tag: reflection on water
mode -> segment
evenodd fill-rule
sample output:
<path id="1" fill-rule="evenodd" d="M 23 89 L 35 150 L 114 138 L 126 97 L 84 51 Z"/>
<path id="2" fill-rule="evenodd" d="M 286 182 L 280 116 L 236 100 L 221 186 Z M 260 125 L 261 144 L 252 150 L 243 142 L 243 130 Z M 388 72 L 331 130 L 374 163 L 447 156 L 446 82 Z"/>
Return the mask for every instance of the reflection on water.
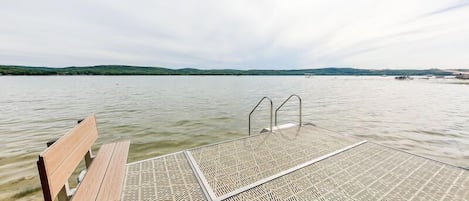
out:
<path id="1" fill-rule="evenodd" d="M 123 139 L 131 139 L 129 162 L 147 158 L 228 139 L 247 135 L 247 117 L 252 108 L 262 96 L 271 96 L 275 107 L 291 94 L 295 93 L 303 98 L 303 120 L 330 130 L 359 137 L 460 166 L 469 166 L 469 82 L 439 79 L 399 81 L 386 77 L 311 77 L 215 76 L 150 76 L 110 77 L 92 76 L 60 77 L 56 76 L 40 77 L 14 77 L 2 76 L 0 80 L 0 133 L 2 137 L 0 155 L 0 200 L 17 194 L 16 200 L 24 194 L 37 200 L 41 199 L 35 163 L 38 153 L 44 149 L 47 140 L 63 134 L 75 124 L 77 120 L 95 112 L 97 117 L 100 134 L 96 147 L 103 143 Z M 279 113 L 279 124 L 297 121 L 297 102 L 293 98 Z M 254 113 L 253 132 L 269 126 L 267 103 Z"/>

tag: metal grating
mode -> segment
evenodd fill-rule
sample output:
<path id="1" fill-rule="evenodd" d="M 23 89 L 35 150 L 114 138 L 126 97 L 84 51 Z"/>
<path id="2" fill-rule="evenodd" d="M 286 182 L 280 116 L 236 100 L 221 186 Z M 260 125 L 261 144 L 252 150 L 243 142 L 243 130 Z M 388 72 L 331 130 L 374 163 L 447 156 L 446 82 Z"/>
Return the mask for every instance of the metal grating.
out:
<path id="1" fill-rule="evenodd" d="M 308 129 L 304 129 L 298 130 L 298 127 L 280 130 L 273 134 L 264 134 L 232 141 L 197 148 L 190 151 L 208 182 L 217 197 L 219 197 L 243 187 L 291 168 L 306 162 L 359 142 L 360 140 L 348 137 L 327 131 L 322 130 L 318 133 L 317 128 L 309 126 Z"/>
<path id="2" fill-rule="evenodd" d="M 246 200 L 469 200 L 469 172 L 465 170 L 381 146 L 371 143 L 367 143 L 360 146 L 281 177 L 226 199 L 231 201 Z"/>
<path id="3" fill-rule="evenodd" d="M 214 200 L 258 200 L 410 200 L 469 200 L 469 171 L 369 142 L 364 143 L 357 139 L 330 132 L 311 126 L 305 126 L 298 132 L 297 128 L 282 129 L 273 134 L 265 134 L 223 142 L 146 160 L 128 164 L 126 168 L 126 176 L 121 200 L 206 200 L 204 192 L 211 191 Z M 337 153 L 309 165 L 305 163 L 332 153 Z M 291 168 L 296 169 L 286 174 L 277 174 Z M 276 174 L 281 177 L 271 177 Z"/>
<path id="4" fill-rule="evenodd" d="M 126 201 L 155 200 L 205 200 L 205 197 L 183 153 L 179 152 L 174 154 L 130 164 L 126 165 L 126 176 L 121 198 Z"/>

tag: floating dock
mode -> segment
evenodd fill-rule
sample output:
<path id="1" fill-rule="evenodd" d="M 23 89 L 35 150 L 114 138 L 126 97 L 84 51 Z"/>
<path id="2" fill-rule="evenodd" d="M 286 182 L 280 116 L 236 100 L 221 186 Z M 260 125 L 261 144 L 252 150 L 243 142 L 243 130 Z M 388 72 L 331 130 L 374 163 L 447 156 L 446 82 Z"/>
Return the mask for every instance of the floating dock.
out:
<path id="1" fill-rule="evenodd" d="M 290 125 L 283 128 L 276 128 L 273 133 L 265 133 L 203 146 L 171 154 L 127 164 L 121 200 L 127 201 L 160 200 L 325 200 L 469 200 L 469 171 L 461 168 L 367 141 L 321 129 L 313 125 L 295 126 Z"/>

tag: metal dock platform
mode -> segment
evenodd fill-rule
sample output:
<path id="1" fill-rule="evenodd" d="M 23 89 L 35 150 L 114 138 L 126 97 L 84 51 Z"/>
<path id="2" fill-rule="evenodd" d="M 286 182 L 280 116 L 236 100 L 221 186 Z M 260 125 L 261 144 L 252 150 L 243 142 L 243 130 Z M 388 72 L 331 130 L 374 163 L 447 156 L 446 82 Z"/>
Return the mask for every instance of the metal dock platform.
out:
<path id="1" fill-rule="evenodd" d="M 469 171 L 458 167 L 408 153 L 367 141 L 335 133 L 310 125 L 300 127 L 294 126 L 276 130 L 272 133 L 266 133 L 222 142 L 145 160 L 127 164 L 121 200 L 127 201 L 148 200 L 316 200 L 469 200 Z"/>

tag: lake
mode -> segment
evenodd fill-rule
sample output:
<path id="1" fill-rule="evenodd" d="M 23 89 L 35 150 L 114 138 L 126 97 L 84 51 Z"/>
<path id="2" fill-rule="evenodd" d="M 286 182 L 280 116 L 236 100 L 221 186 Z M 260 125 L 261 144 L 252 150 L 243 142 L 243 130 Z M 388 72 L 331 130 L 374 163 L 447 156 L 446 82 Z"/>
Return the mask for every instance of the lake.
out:
<path id="1" fill-rule="evenodd" d="M 100 144 L 123 139 L 131 139 L 129 162 L 157 156 L 189 148 L 248 135 L 248 114 L 263 96 L 270 96 L 274 103 L 274 109 L 291 94 L 301 95 L 303 102 L 303 123 L 311 122 L 320 127 L 344 134 L 354 136 L 462 167 L 469 167 L 469 82 L 452 79 L 419 79 L 399 81 L 391 77 L 345 76 L 136 76 L 0 76 L 0 133 L 1 137 L 0 162 L 0 200 L 42 200 L 36 165 L 37 156 L 46 146 L 47 141 L 64 134 L 75 125 L 76 121 L 94 113 L 97 118 L 100 135 L 94 148 L 98 148 Z M 292 98 L 279 113 L 279 124 L 298 122 L 298 101 Z M 266 101 L 253 115 L 253 134 L 269 126 L 268 106 Z"/>

